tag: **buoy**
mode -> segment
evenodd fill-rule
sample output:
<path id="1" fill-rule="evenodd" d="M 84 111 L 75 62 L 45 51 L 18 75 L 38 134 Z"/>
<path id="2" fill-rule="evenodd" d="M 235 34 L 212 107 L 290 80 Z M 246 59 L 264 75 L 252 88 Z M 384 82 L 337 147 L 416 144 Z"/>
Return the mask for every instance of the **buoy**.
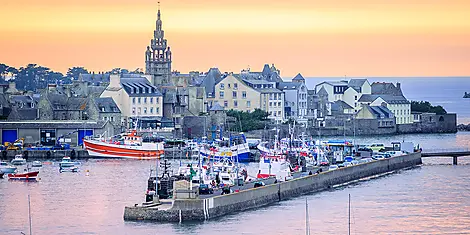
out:
<path id="1" fill-rule="evenodd" d="M 89 176 L 89 170 L 86 170 L 86 176 Z"/>

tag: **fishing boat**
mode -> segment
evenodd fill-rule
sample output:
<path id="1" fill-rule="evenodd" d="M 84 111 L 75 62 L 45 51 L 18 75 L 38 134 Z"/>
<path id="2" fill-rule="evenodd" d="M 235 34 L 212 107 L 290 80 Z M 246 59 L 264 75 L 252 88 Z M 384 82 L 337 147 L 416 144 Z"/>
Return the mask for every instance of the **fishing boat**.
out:
<path id="1" fill-rule="evenodd" d="M 6 162 L 1 161 L 0 164 L 0 173 L 4 174 L 8 174 L 13 173 L 18 169 L 15 167 L 10 165 Z"/>
<path id="2" fill-rule="evenodd" d="M 286 155 L 281 154 L 279 155 L 264 155 L 260 157 L 259 170 L 257 176 L 258 179 L 263 179 L 271 177 L 275 177 L 277 180 L 284 181 L 292 179 L 292 173 L 293 169 L 291 167 L 289 162 L 286 158 Z"/>
<path id="3" fill-rule="evenodd" d="M 59 164 L 60 168 L 59 171 L 62 172 L 67 172 L 65 171 L 72 172 L 78 172 L 78 167 L 77 165 L 78 163 L 72 161 L 71 158 L 66 156 L 67 157 L 63 157 L 62 161 Z"/>
<path id="4" fill-rule="evenodd" d="M 38 161 L 33 161 L 32 163 L 32 167 L 42 167 L 42 162 Z"/>
<path id="5" fill-rule="evenodd" d="M 12 180 L 37 180 L 37 176 L 38 178 L 39 171 L 31 171 L 28 169 L 24 169 L 26 170 L 22 173 L 18 173 L 8 174 L 8 178 Z"/>
<path id="6" fill-rule="evenodd" d="M 88 152 L 89 156 L 101 157 L 120 158 L 143 159 L 153 159 L 157 158 L 164 153 L 164 143 L 147 143 L 143 142 L 143 138 L 137 134 L 137 130 L 134 130 L 129 133 L 124 133 L 109 139 L 101 138 L 93 139 L 85 138 L 83 141 L 84 147 Z"/>
<path id="7" fill-rule="evenodd" d="M 219 159 L 228 158 L 238 159 L 239 162 L 250 162 L 250 150 L 244 134 L 239 134 L 237 135 L 231 135 L 228 140 L 222 140 L 215 143 L 215 146 L 206 145 L 202 145 L 199 149 L 202 156 L 217 160 Z"/>
<path id="8" fill-rule="evenodd" d="M 12 165 L 25 165 L 26 163 L 26 161 L 21 154 L 20 155 L 16 155 L 12 161 L 11 162 Z"/>

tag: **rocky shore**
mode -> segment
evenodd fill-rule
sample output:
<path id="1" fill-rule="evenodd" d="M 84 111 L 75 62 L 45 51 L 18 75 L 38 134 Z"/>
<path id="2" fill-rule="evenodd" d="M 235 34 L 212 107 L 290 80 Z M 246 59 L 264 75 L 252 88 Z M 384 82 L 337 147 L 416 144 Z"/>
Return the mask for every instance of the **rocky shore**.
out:
<path id="1" fill-rule="evenodd" d="M 458 124 L 457 126 L 457 130 L 460 131 L 470 131 L 470 123 L 468 124 Z"/>

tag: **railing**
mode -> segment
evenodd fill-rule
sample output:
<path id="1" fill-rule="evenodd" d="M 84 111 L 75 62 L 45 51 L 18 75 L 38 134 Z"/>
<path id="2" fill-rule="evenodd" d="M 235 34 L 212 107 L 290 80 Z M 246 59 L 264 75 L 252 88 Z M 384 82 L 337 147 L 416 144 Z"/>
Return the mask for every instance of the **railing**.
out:
<path id="1" fill-rule="evenodd" d="M 437 149 L 437 148 L 435 149 L 423 149 L 422 153 L 442 153 L 459 152 L 470 152 L 470 148 L 443 148 Z"/>

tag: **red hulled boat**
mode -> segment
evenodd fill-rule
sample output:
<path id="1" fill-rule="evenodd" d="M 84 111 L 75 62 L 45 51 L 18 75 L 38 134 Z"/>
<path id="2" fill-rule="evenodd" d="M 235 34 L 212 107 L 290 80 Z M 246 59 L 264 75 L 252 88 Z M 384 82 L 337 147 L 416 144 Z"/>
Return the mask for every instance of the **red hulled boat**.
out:
<path id="1" fill-rule="evenodd" d="M 135 130 L 130 133 L 121 134 L 118 139 L 105 140 L 103 139 L 83 139 L 84 147 L 88 152 L 89 156 L 104 157 L 120 158 L 143 159 L 154 159 L 160 157 L 164 152 L 164 147 L 163 143 L 144 143 L 141 136 L 138 136 Z"/>
<path id="2" fill-rule="evenodd" d="M 9 179 L 16 180 L 37 180 L 37 179 L 39 172 L 40 171 L 30 171 L 28 172 L 20 173 L 8 174 Z"/>

